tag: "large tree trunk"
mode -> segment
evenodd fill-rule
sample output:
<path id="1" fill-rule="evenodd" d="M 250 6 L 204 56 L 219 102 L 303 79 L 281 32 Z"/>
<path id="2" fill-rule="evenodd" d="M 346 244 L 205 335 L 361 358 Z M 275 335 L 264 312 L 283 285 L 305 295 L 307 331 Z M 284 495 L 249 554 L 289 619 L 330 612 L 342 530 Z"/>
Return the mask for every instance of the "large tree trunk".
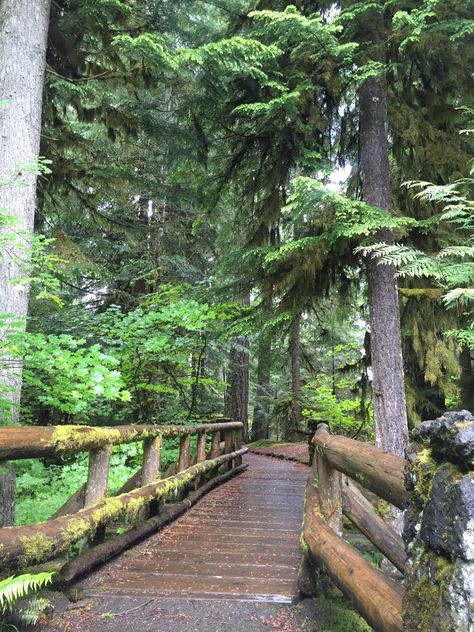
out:
<path id="1" fill-rule="evenodd" d="M 294 441 L 301 438 L 298 430 L 302 415 L 300 402 L 301 396 L 301 343 L 300 339 L 301 321 L 301 313 L 295 316 L 290 333 L 290 349 L 291 371 L 291 405 L 290 424 L 288 430 L 287 438 Z"/>
<path id="2" fill-rule="evenodd" d="M 373 400 L 377 446 L 400 456 L 404 456 L 408 435 L 404 382 L 398 291 L 395 275 L 395 269 L 391 266 L 379 265 L 375 259 L 368 259 L 368 284 L 371 336 L 371 352 L 373 376 Z M 385 82 L 382 77 L 371 77 L 364 82 L 360 89 L 360 158 L 363 181 L 363 197 L 365 202 L 391 212 L 392 204 L 388 150 L 388 132 L 387 103 Z M 382 16 L 376 10 L 366 17 L 370 22 L 375 51 L 373 59 L 384 62 L 383 47 L 383 27 Z M 381 230 L 376 236 L 379 241 L 394 242 L 390 230 Z"/>
<path id="3" fill-rule="evenodd" d="M 257 381 L 255 391 L 255 403 L 252 424 L 252 440 L 268 439 L 269 423 L 269 410 L 270 388 L 271 364 L 271 339 L 262 333 L 258 342 L 257 363 Z"/>
<path id="4" fill-rule="evenodd" d="M 227 374 L 226 381 L 229 385 L 225 392 L 224 415 L 234 421 L 240 421 L 244 424 L 243 433 L 244 441 L 247 441 L 248 435 L 248 414 L 249 392 L 249 345 L 247 336 L 239 336 L 233 339 L 229 357 L 229 366 Z M 250 305 L 250 299 L 247 295 L 240 303 L 244 306 Z"/>
<path id="5" fill-rule="evenodd" d="M 468 410 L 472 413 L 474 413 L 474 373 L 472 363 L 472 359 L 471 350 L 467 347 L 463 347 L 461 350 L 459 359 L 461 368 L 460 391 L 462 408 Z"/>
<path id="6" fill-rule="evenodd" d="M 20 231 L 25 231 L 20 239 L 21 247 L 11 244 L 3 248 L 0 254 L 0 313 L 11 314 L 17 319 L 25 319 L 27 314 L 29 285 L 25 283 L 13 283 L 11 281 L 25 276 L 25 266 L 29 260 L 31 252 L 30 236 L 33 232 L 36 191 L 36 176 L 28 172 L 25 165 L 37 162 L 40 143 L 42 96 L 44 79 L 47 36 L 49 20 L 50 0 L 0 0 L 0 101 L 6 102 L 0 109 L 0 179 L 13 178 L 14 182 L 0 185 L 0 212 L 10 214 L 16 221 L 10 229 L 3 229 L 3 234 L 8 236 Z M 21 391 L 21 365 L 7 362 L 0 368 L 0 385 L 11 391 L 8 396 L 13 406 L 11 419 L 6 421 L 18 422 Z M 0 334 L 3 339 L 6 333 L 4 327 Z"/>

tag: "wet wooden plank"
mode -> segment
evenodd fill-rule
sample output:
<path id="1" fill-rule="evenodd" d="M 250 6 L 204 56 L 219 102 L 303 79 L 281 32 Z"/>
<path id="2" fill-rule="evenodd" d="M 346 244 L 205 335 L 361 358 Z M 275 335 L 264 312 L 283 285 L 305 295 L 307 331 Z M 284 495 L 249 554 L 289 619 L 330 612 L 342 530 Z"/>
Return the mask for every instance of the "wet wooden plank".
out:
<path id="1" fill-rule="evenodd" d="M 296 572 L 300 558 L 299 542 L 307 469 L 304 465 L 251 454 L 247 456 L 250 466 L 245 473 L 212 492 L 179 520 L 106 566 L 82 582 L 81 588 L 88 594 L 130 594 L 145 593 L 159 597 L 184 596 L 188 598 L 245 599 L 286 603 L 296 595 Z"/>

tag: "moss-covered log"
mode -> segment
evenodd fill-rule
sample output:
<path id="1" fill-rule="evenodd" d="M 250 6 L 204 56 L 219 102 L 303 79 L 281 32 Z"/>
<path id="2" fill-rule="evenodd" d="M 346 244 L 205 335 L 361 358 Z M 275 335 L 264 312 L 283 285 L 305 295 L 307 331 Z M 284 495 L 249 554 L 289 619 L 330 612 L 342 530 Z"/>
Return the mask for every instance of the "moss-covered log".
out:
<path id="1" fill-rule="evenodd" d="M 155 425 L 131 425 L 114 427 L 68 426 L 24 426 L 0 428 L 0 461 L 28 458 L 39 458 L 95 450 L 114 445 L 149 439 L 161 436 L 170 438 L 223 430 L 242 429 L 242 423 L 238 422 L 203 424 L 190 426 L 170 425 L 163 426 Z"/>
<path id="2" fill-rule="evenodd" d="M 0 529 L 0 568 L 9 568 L 47 561 L 68 550 L 71 545 L 85 537 L 91 537 L 102 527 L 123 516 L 136 517 L 145 505 L 182 489 L 198 476 L 210 471 L 246 453 L 248 449 L 244 448 L 238 451 L 199 463 L 176 475 L 156 482 L 115 497 L 105 498 L 73 515 L 67 515 L 38 524 Z"/>
<path id="3" fill-rule="evenodd" d="M 368 489 L 397 507 L 403 508 L 408 500 L 408 494 L 404 485 L 404 474 L 405 460 L 395 455 L 384 451 L 370 444 L 363 443 L 346 437 L 326 435 L 319 436 L 315 435 L 313 441 L 317 450 L 322 451 L 330 464 L 336 469 L 352 478 Z"/>
<path id="4" fill-rule="evenodd" d="M 340 590 L 350 599 L 354 606 L 370 625 L 378 632 L 399 632 L 403 631 L 402 612 L 402 591 L 398 586 L 370 565 L 363 557 L 332 530 L 322 519 L 318 492 L 312 485 L 312 476 L 306 490 L 306 509 L 303 536 L 304 541 L 317 565 L 324 567 L 328 575 Z"/>

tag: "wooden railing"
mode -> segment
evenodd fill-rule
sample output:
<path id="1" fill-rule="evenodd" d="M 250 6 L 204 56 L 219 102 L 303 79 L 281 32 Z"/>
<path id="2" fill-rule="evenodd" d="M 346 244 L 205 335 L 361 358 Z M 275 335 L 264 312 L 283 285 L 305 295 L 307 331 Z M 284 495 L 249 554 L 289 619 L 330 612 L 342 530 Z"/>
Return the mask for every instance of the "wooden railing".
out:
<path id="1" fill-rule="evenodd" d="M 170 425 L 166 426 L 150 425 L 110 427 L 70 426 L 42 427 L 13 427 L 0 429 L 0 461 L 30 458 L 61 457 L 81 452 L 89 452 L 88 482 L 50 519 L 40 524 L 0 528 L 0 571 L 43 563 L 64 554 L 77 542 L 87 542 L 84 553 L 62 566 L 62 578 L 70 580 L 102 562 L 176 518 L 212 488 L 244 469 L 241 458 L 248 448 L 242 448 L 242 422 L 230 422 L 186 426 Z M 132 442 L 143 442 L 143 463 L 141 468 L 122 488 L 116 496 L 107 497 L 107 484 L 112 446 Z M 180 442 L 179 461 L 161 476 L 161 451 L 163 438 L 178 438 Z M 136 522 L 145 519 L 144 523 L 107 542 L 103 542 L 106 527 L 119 519 Z M 197 436 L 195 457 L 191 460 L 191 438 Z M 173 499 L 177 502 L 159 507 L 160 501 Z"/>
<path id="2" fill-rule="evenodd" d="M 322 567 L 333 582 L 351 601 L 360 613 L 377 632 L 398 632 L 403 629 L 402 614 L 402 599 L 403 593 L 401 585 L 374 567 L 342 537 L 343 515 L 351 521 L 400 572 L 404 572 L 406 558 L 402 540 L 396 531 L 384 521 L 372 504 L 361 491 L 361 486 L 399 508 L 404 508 L 409 496 L 404 486 L 404 471 L 405 461 L 401 458 L 370 445 L 341 436 L 330 436 L 327 424 L 320 424 L 314 437 L 315 455 L 306 490 L 303 529 L 303 538 L 307 548 L 306 557 L 300 571 L 300 584 L 307 580 L 303 575 L 311 572 L 311 565 Z"/>

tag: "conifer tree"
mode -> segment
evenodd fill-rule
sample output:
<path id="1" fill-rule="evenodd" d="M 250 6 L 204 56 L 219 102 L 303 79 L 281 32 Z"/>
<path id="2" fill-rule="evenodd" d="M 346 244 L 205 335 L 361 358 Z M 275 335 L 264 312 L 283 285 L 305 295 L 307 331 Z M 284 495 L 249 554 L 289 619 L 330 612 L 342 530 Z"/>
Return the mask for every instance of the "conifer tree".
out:
<path id="1" fill-rule="evenodd" d="M 27 0 L 1 0 L 0 5 L 0 210 L 3 225 L 0 259 L 0 313 L 12 315 L 14 319 L 22 321 L 25 328 L 28 306 L 29 284 L 26 280 L 31 253 L 36 204 L 36 191 L 37 175 L 41 170 L 39 162 L 42 103 L 47 37 L 49 22 L 50 0 L 39 0 L 33 4 Z M 0 386 L 12 404 L 11 420 L 18 423 L 22 381 L 20 364 L 13 362 L 1 369 Z M 3 338 L 8 328 L 8 323 L 3 322 L 0 330 Z"/>

